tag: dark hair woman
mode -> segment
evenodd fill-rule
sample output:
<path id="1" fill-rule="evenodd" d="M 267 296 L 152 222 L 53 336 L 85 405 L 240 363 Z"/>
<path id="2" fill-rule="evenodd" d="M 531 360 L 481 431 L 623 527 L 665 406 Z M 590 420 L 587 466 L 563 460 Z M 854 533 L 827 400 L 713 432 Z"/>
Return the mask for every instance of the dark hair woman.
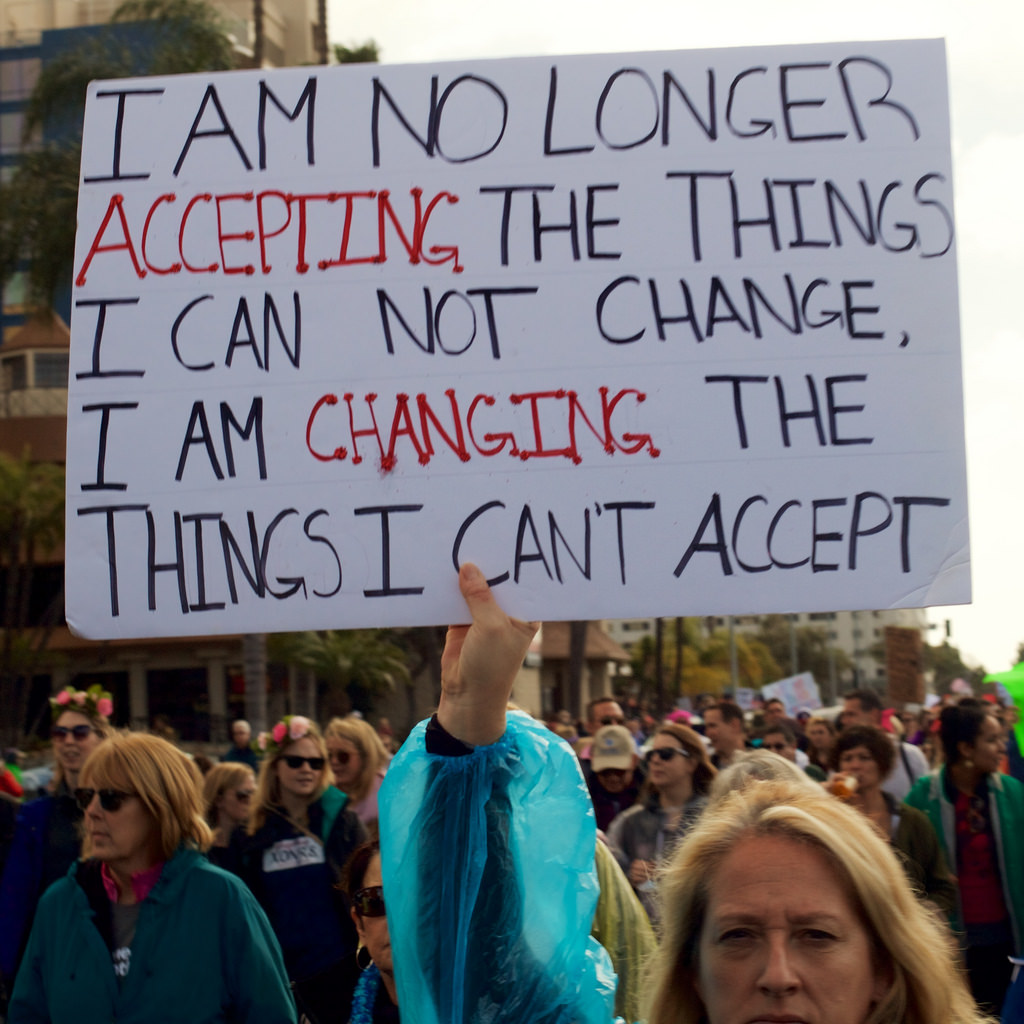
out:
<path id="1" fill-rule="evenodd" d="M 805 725 L 805 735 L 808 741 L 807 753 L 810 763 L 826 771 L 829 769 L 831 751 L 834 746 L 837 733 L 835 726 L 829 719 L 823 716 L 812 716 Z"/>
<path id="2" fill-rule="evenodd" d="M 699 735 L 687 726 L 668 722 L 659 727 L 645 756 L 648 775 L 637 804 L 616 816 L 609 827 L 607 840 L 653 922 L 657 923 L 656 874 L 677 844 L 694 825 L 706 805 L 708 790 L 716 774 Z"/>
<path id="3" fill-rule="evenodd" d="M 998 1015 L 1010 980 L 1009 955 L 1020 956 L 1024 946 L 1024 876 L 1020 867 L 1024 860 L 1024 785 L 998 772 L 1005 745 L 1002 727 L 988 704 L 970 699 L 941 710 L 940 735 L 946 763 L 938 772 L 917 780 L 906 801 L 927 814 L 959 881 L 959 905 L 955 923 L 965 934 L 967 968 L 973 995 L 982 1008 Z"/>
<path id="4" fill-rule="evenodd" d="M 362 973 L 355 989 L 349 1020 L 350 1024 L 396 1024 L 399 1020 L 396 986 L 390 936 L 382 885 L 382 866 L 379 841 L 375 840 L 357 847 L 346 867 L 343 885 L 350 901 L 352 918 L 359 936 L 360 944 L 357 957 Z"/>
<path id="5" fill-rule="evenodd" d="M 51 736 L 55 765 L 51 794 L 25 804 L 19 812 L 12 844 L 0 886 L 0 968 L 9 988 L 13 985 L 17 968 L 39 899 L 52 883 L 65 875 L 79 854 L 82 813 L 73 796 L 82 767 L 90 754 L 110 733 L 109 717 L 113 711 L 112 695 L 96 684 L 85 691 L 67 687 L 51 699 Z"/>
<path id="6" fill-rule="evenodd" d="M 831 757 L 831 768 L 836 773 L 828 787 L 832 791 L 851 792 L 844 799 L 873 823 L 878 831 L 898 852 L 905 871 L 915 891 L 930 901 L 946 916 L 952 915 L 956 907 L 957 889 L 955 879 L 948 867 L 935 833 L 927 817 L 916 808 L 898 804 L 892 796 L 881 789 L 882 782 L 888 776 L 897 755 L 890 734 L 874 726 L 850 726 L 838 735 Z M 851 779 L 856 786 L 848 786 Z"/>

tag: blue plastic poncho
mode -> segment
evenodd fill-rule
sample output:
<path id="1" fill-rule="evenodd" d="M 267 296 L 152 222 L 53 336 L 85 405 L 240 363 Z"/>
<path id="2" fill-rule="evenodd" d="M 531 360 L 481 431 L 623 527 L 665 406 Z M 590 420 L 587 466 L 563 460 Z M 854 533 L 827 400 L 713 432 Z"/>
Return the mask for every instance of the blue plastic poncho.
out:
<path id="1" fill-rule="evenodd" d="M 613 1017 L 615 979 L 605 950 L 589 936 L 598 893 L 595 869 L 595 827 L 593 811 L 576 757 L 566 744 L 524 713 L 512 712 L 502 739 L 460 758 L 429 754 L 425 745 L 426 722 L 418 725 L 392 762 L 381 791 L 382 868 L 402 1024 L 607 1024 Z"/>

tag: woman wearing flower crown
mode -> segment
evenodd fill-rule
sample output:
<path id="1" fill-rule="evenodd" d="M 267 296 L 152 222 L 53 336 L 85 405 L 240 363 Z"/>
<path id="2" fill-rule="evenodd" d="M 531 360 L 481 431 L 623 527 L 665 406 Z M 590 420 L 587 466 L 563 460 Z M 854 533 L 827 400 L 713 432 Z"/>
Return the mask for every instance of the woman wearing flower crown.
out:
<path id="1" fill-rule="evenodd" d="M 283 950 L 287 969 L 301 1010 L 315 1024 L 343 1023 L 349 1005 L 345 993 L 351 994 L 359 971 L 355 959 L 357 937 L 345 900 L 337 885 L 348 857 L 366 838 L 365 828 L 347 805 L 347 797 L 333 786 L 326 745 L 317 725 L 302 716 L 287 716 L 268 733 L 260 734 L 256 742 L 263 755 L 256 795 L 241 856 L 240 873 L 266 911 Z"/>
<path id="2" fill-rule="evenodd" d="M 109 718 L 113 711 L 112 695 L 97 684 L 84 691 L 68 686 L 50 700 L 52 725 L 51 734 L 56 767 L 50 795 L 23 805 L 19 814 L 14 838 L 0 885 L 0 970 L 10 991 L 39 898 L 49 885 L 65 875 L 80 853 L 82 813 L 72 795 L 78 784 L 78 776 L 87 757 L 110 733 Z"/>

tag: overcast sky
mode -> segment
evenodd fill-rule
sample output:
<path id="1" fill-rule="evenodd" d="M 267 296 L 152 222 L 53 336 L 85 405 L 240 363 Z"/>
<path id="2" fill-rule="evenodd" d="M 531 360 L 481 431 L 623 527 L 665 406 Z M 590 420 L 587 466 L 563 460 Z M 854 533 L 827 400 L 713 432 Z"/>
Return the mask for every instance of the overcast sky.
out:
<path id="1" fill-rule="evenodd" d="M 946 38 L 950 73 L 974 598 L 973 605 L 932 610 L 931 621 L 953 620 L 952 640 L 969 660 L 995 672 L 1009 668 L 1024 633 L 1024 328 L 1016 304 L 1024 293 L 1024 252 L 1019 235 L 1024 227 L 1024 60 L 1024 3 L 1015 0 L 863 0 L 855 8 L 822 4 L 819 0 L 723 0 L 688 5 L 677 0 L 523 0 L 489 5 L 476 0 L 329 0 L 329 30 L 332 42 L 352 43 L 375 39 L 386 62 L 414 62 L 507 56 L 933 37 Z"/>

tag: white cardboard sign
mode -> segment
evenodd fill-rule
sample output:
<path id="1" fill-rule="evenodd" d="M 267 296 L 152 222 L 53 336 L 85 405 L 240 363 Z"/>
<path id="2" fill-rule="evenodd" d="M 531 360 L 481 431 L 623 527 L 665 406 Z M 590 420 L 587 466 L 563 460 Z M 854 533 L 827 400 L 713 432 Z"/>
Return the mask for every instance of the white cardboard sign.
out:
<path id="1" fill-rule="evenodd" d="M 74 287 L 67 462 L 67 616 L 75 631 L 95 638 L 434 623 L 465 619 L 453 566 L 477 561 L 510 612 L 536 619 L 918 606 L 969 601 L 968 541 L 956 271 L 944 44 L 936 40 L 382 66 L 306 68 L 93 83 L 86 112 Z"/>

